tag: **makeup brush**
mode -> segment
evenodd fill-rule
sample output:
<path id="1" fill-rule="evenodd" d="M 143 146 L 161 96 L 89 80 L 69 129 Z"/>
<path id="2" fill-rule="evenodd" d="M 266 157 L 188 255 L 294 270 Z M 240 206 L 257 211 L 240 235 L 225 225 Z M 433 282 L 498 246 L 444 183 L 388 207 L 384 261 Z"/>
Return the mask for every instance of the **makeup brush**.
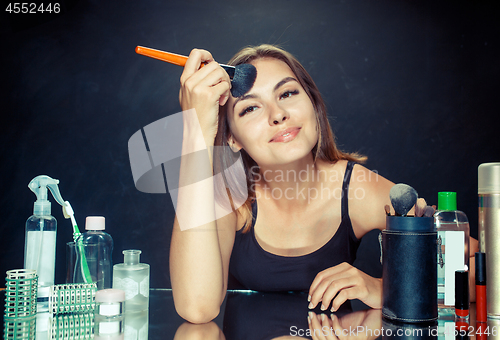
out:
<path id="1" fill-rule="evenodd" d="M 220 65 L 228 74 L 231 80 L 231 93 L 233 97 L 240 97 L 247 93 L 252 87 L 255 81 L 257 73 L 256 68 L 250 64 L 242 64 L 235 66 L 220 64 Z M 153 58 L 164 61 L 180 66 L 185 66 L 188 57 L 172 53 L 149 48 L 140 46 L 135 49 L 136 53 Z"/>
<path id="2" fill-rule="evenodd" d="M 396 213 L 396 216 L 406 216 L 409 211 L 410 211 L 417 201 L 418 197 L 418 194 L 415 189 L 408 185 L 400 183 L 393 186 L 390 190 L 390 197 L 391 203 Z"/>

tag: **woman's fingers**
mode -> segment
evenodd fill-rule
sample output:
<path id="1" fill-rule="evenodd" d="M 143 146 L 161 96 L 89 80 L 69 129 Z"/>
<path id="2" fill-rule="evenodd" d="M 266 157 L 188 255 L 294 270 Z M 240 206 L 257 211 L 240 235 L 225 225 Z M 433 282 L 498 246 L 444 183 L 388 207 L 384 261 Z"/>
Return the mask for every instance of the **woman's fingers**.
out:
<path id="1" fill-rule="evenodd" d="M 331 311 L 333 312 L 337 310 L 346 300 L 352 298 L 352 288 L 355 284 L 352 278 L 346 278 L 342 279 L 334 280 L 325 291 L 323 295 L 322 302 L 322 309 L 324 310 L 332 303 Z"/>
<path id="2" fill-rule="evenodd" d="M 230 95 L 230 90 L 231 86 L 229 77 L 226 71 L 215 62 L 208 51 L 194 49 L 191 53 L 187 61 L 180 79 L 181 85 L 179 93 L 179 99 L 182 111 L 194 109 L 196 113 L 197 123 L 200 127 L 207 146 L 213 145 L 214 139 L 217 132 L 217 126 L 219 106 L 225 105 Z M 202 63 L 206 63 L 201 68 Z"/>
<path id="3" fill-rule="evenodd" d="M 215 63 L 214 64 L 205 66 L 206 70 L 201 70 L 186 80 L 181 88 L 180 95 L 181 106 L 183 110 L 218 104 L 223 105 L 228 101 L 231 86 L 229 77 L 223 69 Z"/>
<path id="4" fill-rule="evenodd" d="M 343 279 L 349 277 L 349 270 L 354 267 L 346 263 L 343 263 L 336 266 L 327 269 L 319 273 L 315 278 L 312 283 L 309 291 L 310 303 L 309 308 L 315 308 L 318 303 L 322 301 L 322 309 L 325 310 L 328 306 L 331 300 L 336 293 L 327 301 L 323 301 L 323 297 L 325 292 L 335 280 Z"/>
<path id="5" fill-rule="evenodd" d="M 315 308 L 317 304 L 321 302 L 321 309 L 325 311 L 332 302 L 332 311 L 336 311 L 345 301 L 353 299 L 358 299 L 373 308 L 381 308 L 382 298 L 382 284 L 381 280 L 370 276 L 346 263 L 328 269 L 323 271 L 318 274 L 310 288 L 310 300 L 309 309 Z"/>
<path id="6" fill-rule="evenodd" d="M 182 80 L 181 83 L 182 87 L 190 93 L 204 93 L 200 91 L 209 90 L 215 86 L 219 84 L 224 83 L 228 86 L 230 86 L 230 80 L 228 74 L 218 64 L 214 62 L 209 64 L 205 66 L 200 70 L 193 74 L 187 78 Z M 220 97 L 221 94 L 217 95 Z"/>
<path id="7" fill-rule="evenodd" d="M 355 287 L 345 288 L 340 291 L 332 302 L 331 312 L 336 312 L 342 304 L 348 300 L 350 300 L 358 297 L 360 295 L 356 292 L 358 287 L 354 286 Z"/>
<path id="8" fill-rule="evenodd" d="M 229 75 L 213 60 L 211 54 L 207 51 L 194 49 L 191 53 L 187 61 L 180 79 L 181 85 L 181 89 L 179 95 L 179 99 L 183 110 L 192 109 L 192 108 L 199 109 L 204 106 L 217 104 L 224 105 L 227 101 L 229 97 L 229 91 L 231 87 Z M 200 69 L 202 63 L 206 64 Z"/>
<path id="9" fill-rule="evenodd" d="M 210 63 L 213 59 L 211 53 L 205 50 L 197 49 L 193 49 L 190 53 L 188 59 L 185 64 L 183 74 L 181 77 L 181 84 L 183 81 L 183 79 L 189 78 L 193 74 L 200 69 L 202 63 Z"/>

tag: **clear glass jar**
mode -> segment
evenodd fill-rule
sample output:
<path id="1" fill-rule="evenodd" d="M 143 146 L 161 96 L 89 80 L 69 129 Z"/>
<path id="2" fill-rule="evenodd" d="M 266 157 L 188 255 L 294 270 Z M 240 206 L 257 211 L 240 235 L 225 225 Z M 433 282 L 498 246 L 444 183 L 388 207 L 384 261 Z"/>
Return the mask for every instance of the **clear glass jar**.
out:
<path id="1" fill-rule="evenodd" d="M 124 250 L 124 263 L 114 265 L 113 270 L 113 288 L 120 289 L 126 292 L 126 308 L 127 312 L 148 310 L 149 301 L 149 286 L 150 268 L 149 264 L 140 263 L 141 250 Z"/>

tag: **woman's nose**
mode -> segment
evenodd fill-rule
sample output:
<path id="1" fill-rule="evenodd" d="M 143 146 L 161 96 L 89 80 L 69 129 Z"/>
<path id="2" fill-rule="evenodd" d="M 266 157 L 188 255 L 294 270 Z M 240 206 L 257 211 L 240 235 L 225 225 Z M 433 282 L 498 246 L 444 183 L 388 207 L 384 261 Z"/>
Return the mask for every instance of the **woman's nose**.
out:
<path id="1" fill-rule="evenodd" d="M 270 125 L 276 125 L 280 124 L 285 121 L 289 118 L 289 113 L 278 106 L 276 106 L 273 110 L 272 114 L 270 115 L 269 120 Z"/>

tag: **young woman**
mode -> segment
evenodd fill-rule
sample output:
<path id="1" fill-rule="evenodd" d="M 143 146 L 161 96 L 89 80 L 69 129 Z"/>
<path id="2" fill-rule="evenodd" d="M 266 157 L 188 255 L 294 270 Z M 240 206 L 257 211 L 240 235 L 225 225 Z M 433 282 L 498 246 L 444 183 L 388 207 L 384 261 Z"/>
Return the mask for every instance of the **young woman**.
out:
<path id="1" fill-rule="evenodd" d="M 181 77 L 180 101 L 184 116 L 183 155 L 206 151 L 209 160 L 203 164 L 189 157 L 182 157 L 181 174 L 170 256 L 171 281 L 176 309 L 183 318 L 194 323 L 208 322 L 217 316 L 226 293 L 229 271 L 245 288 L 266 291 L 300 290 L 309 292 L 310 309 L 320 305 L 322 310 L 336 310 L 348 299 L 358 299 L 374 309 L 382 306 L 382 280 L 371 277 L 352 266 L 360 240 L 369 230 L 385 228 L 385 206 L 390 205 L 389 192 L 393 183 L 361 166 L 363 158 L 355 154 L 347 154 L 338 150 L 326 115 L 325 105 L 313 80 L 296 59 L 288 53 L 274 46 L 262 45 L 241 50 L 229 63 L 233 65 L 251 63 L 257 70 L 257 78 L 249 92 L 237 99 L 230 95 L 230 78 L 206 50 L 192 50 Z M 240 151 L 245 171 L 247 192 L 243 204 L 219 219 L 215 199 L 221 192 L 214 188 L 213 175 L 222 172 L 225 183 L 231 183 L 230 175 L 223 173 L 234 153 Z M 190 178 L 196 173 L 204 173 L 204 180 L 195 186 Z M 238 199 L 229 189 L 233 207 Z M 221 147 L 220 152 L 213 152 L 213 145 Z"/>

